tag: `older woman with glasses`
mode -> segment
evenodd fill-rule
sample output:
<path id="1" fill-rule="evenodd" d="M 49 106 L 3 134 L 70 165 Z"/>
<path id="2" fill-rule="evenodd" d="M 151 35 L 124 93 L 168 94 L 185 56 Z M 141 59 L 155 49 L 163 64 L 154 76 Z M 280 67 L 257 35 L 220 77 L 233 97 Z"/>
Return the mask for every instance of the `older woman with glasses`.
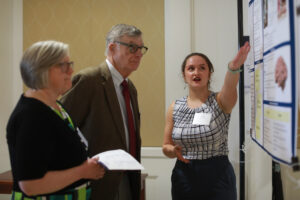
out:
<path id="1" fill-rule="evenodd" d="M 71 88 L 71 76 L 73 72 L 73 62 L 70 61 L 69 54 L 68 45 L 57 41 L 42 41 L 34 44 L 26 50 L 21 61 L 20 68 L 23 81 L 28 88 L 26 92 L 22 94 L 15 108 L 10 117 L 7 127 L 7 139 L 14 182 L 13 187 L 12 200 L 24 199 L 33 200 L 46 198 L 52 200 L 61 199 L 75 199 L 82 200 L 89 199 L 91 195 L 91 191 L 88 180 L 103 178 L 105 171 L 98 163 L 98 158 L 88 158 L 88 144 L 86 140 L 63 107 L 57 99 L 61 95 Z"/>

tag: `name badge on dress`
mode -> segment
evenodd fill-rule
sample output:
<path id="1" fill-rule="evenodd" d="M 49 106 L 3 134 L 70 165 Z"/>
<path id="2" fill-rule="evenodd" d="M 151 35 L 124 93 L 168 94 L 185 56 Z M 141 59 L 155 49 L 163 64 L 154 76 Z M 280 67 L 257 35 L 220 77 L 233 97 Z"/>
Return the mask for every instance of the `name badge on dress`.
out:
<path id="1" fill-rule="evenodd" d="M 85 145 L 87 151 L 88 148 L 88 142 L 78 127 L 77 128 L 77 133 L 81 139 L 81 143 L 82 141 Z"/>
<path id="2" fill-rule="evenodd" d="M 211 118 L 212 114 L 210 113 L 195 113 L 194 118 L 192 124 L 195 125 L 209 125 L 210 123 Z"/>

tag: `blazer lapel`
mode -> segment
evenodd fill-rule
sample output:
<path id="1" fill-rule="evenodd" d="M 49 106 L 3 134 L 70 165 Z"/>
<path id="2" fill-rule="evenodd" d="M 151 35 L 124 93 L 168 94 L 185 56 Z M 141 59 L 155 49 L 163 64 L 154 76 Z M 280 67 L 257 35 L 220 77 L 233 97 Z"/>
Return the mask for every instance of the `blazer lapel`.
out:
<path id="1" fill-rule="evenodd" d="M 110 73 L 110 72 L 106 63 L 102 63 L 104 64 L 101 64 L 102 75 L 104 79 L 104 80 L 102 83 L 104 90 L 105 90 L 106 98 L 109 107 L 111 111 L 111 115 L 113 116 L 114 122 L 118 130 L 126 147 L 125 131 L 124 128 L 123 120 L 120 108 L 120 106 L 115 89 L 111 74 Z"/>

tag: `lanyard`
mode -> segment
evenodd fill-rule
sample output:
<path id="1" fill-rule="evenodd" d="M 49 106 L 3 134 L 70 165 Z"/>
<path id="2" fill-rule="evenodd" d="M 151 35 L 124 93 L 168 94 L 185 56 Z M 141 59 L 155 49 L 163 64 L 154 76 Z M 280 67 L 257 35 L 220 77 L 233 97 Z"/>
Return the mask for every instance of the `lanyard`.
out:
<path id="1" fill-rule="evenodd" d="M 68 122 L 68 126 L 74 131 L 75 131 L 75 128 L 73 123 L 70 117 L 66 111 L 64 109 L 59 103 L 56 103 L 60 109 L 61 111 L 60 113 L 60 111 L 55 109 L 51 107 L 52 110 L 59 116 L 60 116 L 61 119 L 66 120 L 67 118 Z M 81 140 L 85 145 L 86 151 L 88 148 L 88 143 L 87 141 L 77 126 L 76 133 L 77 131 L 77 133 L 81 139 Z"/>
<path id="2" fill-rule="evenodd" d="M 61 111 L 60 113 L 60 111 L 55 109 L 51 107 L 54 112 L 58 115 L 64 120 L 67 119 L 69 123 L 69 127 L 73 130 L 75 130 L 74 125 L 70 117 L 66 111 L 64 109 L 59 103 L 56 103 L 60 109 Z"/>

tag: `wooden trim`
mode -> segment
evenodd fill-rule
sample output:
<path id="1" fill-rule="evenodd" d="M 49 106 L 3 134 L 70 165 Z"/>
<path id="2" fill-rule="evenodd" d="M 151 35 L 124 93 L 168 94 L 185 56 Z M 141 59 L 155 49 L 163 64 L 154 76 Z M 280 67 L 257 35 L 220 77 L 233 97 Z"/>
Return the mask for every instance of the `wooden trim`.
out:
<path id="1" fill-rule="evenodd" d="M 11 194 L 13 186 L 13 179 L 11 171 L 5 171 L 7 172 L 0 173 L 0 194 Z"/>

